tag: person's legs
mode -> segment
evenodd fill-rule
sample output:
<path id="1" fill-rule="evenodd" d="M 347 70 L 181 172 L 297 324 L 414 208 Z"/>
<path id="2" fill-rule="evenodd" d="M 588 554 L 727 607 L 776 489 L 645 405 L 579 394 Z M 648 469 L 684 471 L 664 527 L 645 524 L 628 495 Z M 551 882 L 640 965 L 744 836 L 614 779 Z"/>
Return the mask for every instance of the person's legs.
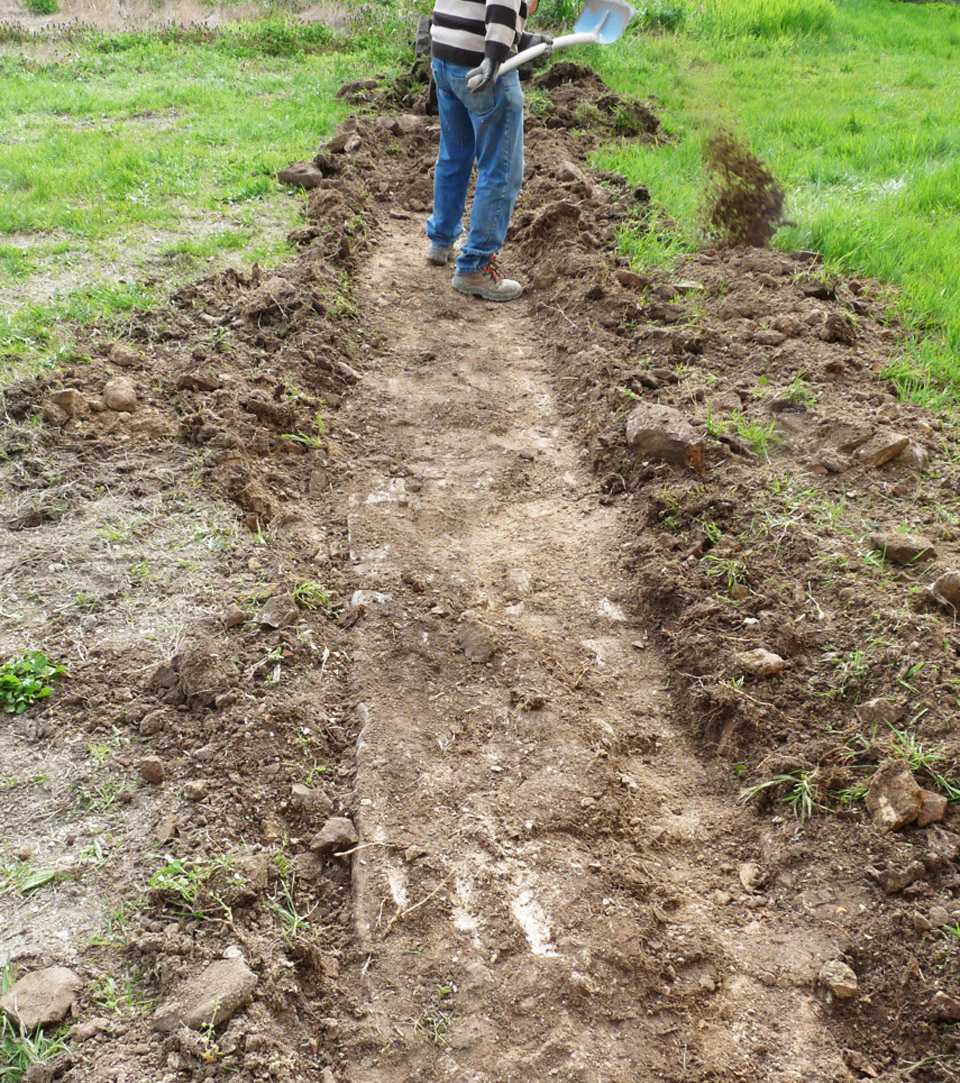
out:
<path id="1" fill-rule="evenodd" d="M 455 91 L 451 77 L 462 82 L 466 69 L 434 59 L 432 65 L 437 92 L 441 129 L 441 141 L 435 169 L 433 211 L 426 225 L 426 232 L 435 249 L 443 250 L 451 247 L 463 231 L 462 219 L 470 177 L 475 157 L 475 135 L 470 113 Z"/>
<path id="2" fill-rule="evenodd" d="M 470 220 L 470 232 L 457 261 L 457 274 L 468 275 L 485 268 L 493 256 L 502 248 L 523 177 L 523 97 L 518 74 L 516 70 L 498 78 L 492 92 L 489 108 L 484 111 L 485 101 L 476 102 L 480 109 L 469 109 L 473 126 L 477 161 L 477 180 Z M 482 92 L 474 98 L 484 99 L 488 92 Z"/>

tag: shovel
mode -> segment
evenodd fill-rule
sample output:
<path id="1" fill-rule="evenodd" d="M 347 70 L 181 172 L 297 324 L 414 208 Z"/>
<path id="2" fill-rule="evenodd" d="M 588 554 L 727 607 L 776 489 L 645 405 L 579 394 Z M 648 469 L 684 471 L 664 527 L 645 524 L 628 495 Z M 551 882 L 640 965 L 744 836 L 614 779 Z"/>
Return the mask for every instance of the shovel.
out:
<path id="1" fill-rule="evenodd" d="M 554 38 L 553 43 L 554 50 L 582 44 L 612 44 L 619 39 L 634 13 L 634 9 L 622 0 L 585 0 L 584 8 L 575 25 L 573 33 Z M 545 42 L 522 51 L 505 62 L 500 69 L 500 74 L 505 74 L 524 64 L 541 56 L 549 47 Z M 472 89 L 479 83 L 481 76 L 475 76 L 467 84 Z"/>

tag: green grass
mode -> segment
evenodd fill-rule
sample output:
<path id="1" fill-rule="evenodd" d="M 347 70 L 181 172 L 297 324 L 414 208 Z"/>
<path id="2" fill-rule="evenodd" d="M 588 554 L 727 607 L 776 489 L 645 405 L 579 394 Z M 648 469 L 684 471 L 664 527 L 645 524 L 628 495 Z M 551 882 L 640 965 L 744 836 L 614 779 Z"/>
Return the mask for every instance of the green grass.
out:
<path id="1" fill-rule="evenodd" d="M 43 62 L 11 32 L 0 53 L 0 323 L 0 373 L 24 363 L 55 360 L 66 341 L 64 323 L 106 318 L 161 299 L 151 279 L 170 289 L 172 272 L 185 278 L 195 266 L 210 259 L 276 264 L 290 252 L 282 237 L 297 223 L 300 204 L 276 182 L 275 171 L 296 158 L 310 157 L 351 107 L 334 96 L 341 82 L 397 69 L 413 27 L 407 4 L 387 1 L 343 31 L 276 16 L 220 29 L 161 27 L 154 31 L 112 35 L 70 32 L 70 44 Z M 34 292 L 31 282 L 52 284 Z"/>
<path id="2" fill-rule="evenodd" d="M 732 0 L 711 0 L 706 4 L 656 3 L 616 47 L 588 50 L 589 58 L 616 89 L 659 98 L 666 130 L 675 140 L 658 148 L 626 143 L 602 152 L 597 163 L 648 185 L 662 216 L 678 223 L 676 232 L 663 225 L 644 236 L 625 236 L 623 248 L 640 263 L 667 264 L 702 242 L 703 177 L 700 151 L 706 139 L 723 126 L 743 135 L 787 190 L 786 215 L 798 225 L 780 230 L 775 245 L 819 249 L 832 269 L 876 277 L 903 290 L 896 311 L 907 327 L 925 335 L 894 372 L 907 393 L 936 408 L 960 401 L 960 290 L 960 98 L 953 92 L 960 75 L 960 8 L 942 4 L 902 4 L 879 0 L 840 0 L 832 7 L 821 0 L 754 0 L 734 5 Z"/>

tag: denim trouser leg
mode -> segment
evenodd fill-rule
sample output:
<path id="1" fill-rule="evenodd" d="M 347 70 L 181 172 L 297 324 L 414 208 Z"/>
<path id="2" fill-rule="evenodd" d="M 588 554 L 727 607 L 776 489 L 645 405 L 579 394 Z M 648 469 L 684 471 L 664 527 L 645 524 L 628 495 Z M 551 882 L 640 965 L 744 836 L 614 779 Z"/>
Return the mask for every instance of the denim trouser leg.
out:
<path id="1" fill-rule="evenodd" d="M 427 235 L 436 245 L 452 245 L 462 230 L 462 217 L 470 174 L 475 158 L 478 172 L 468 238 L 457 260 L 457 273 L 470 274 L 486 266 L 491 256 L 502 248 L 523 176 L 523 97 L 516 71 L 498 78 L 494 86 L 476 94 L 466 87 L 467 68 L 433 59 L 441 123 L 441 145 L 436 166 L 433 213 L 427 224 Z"/>

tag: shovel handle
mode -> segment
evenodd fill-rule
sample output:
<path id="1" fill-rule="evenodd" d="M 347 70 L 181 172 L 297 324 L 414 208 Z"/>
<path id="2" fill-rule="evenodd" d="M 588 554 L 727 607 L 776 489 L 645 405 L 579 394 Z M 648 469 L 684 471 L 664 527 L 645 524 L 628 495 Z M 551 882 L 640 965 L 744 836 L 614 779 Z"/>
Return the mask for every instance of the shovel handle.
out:
<path id="1" fill-rule="evenodd" d="M 513 56 L 501 66 L 499 74 L 505 74 L 539 57 L 548 50 L 549 46 L 545 43 L 539 43 Z M 553 50 L 581 44 L 595 43 L 597 39 L 595 32 L 583 32 L 556 37 L 553 41 Z M 473 91 L 482 78 L 478 75 L 468 80 L 468 88 Z"/>

